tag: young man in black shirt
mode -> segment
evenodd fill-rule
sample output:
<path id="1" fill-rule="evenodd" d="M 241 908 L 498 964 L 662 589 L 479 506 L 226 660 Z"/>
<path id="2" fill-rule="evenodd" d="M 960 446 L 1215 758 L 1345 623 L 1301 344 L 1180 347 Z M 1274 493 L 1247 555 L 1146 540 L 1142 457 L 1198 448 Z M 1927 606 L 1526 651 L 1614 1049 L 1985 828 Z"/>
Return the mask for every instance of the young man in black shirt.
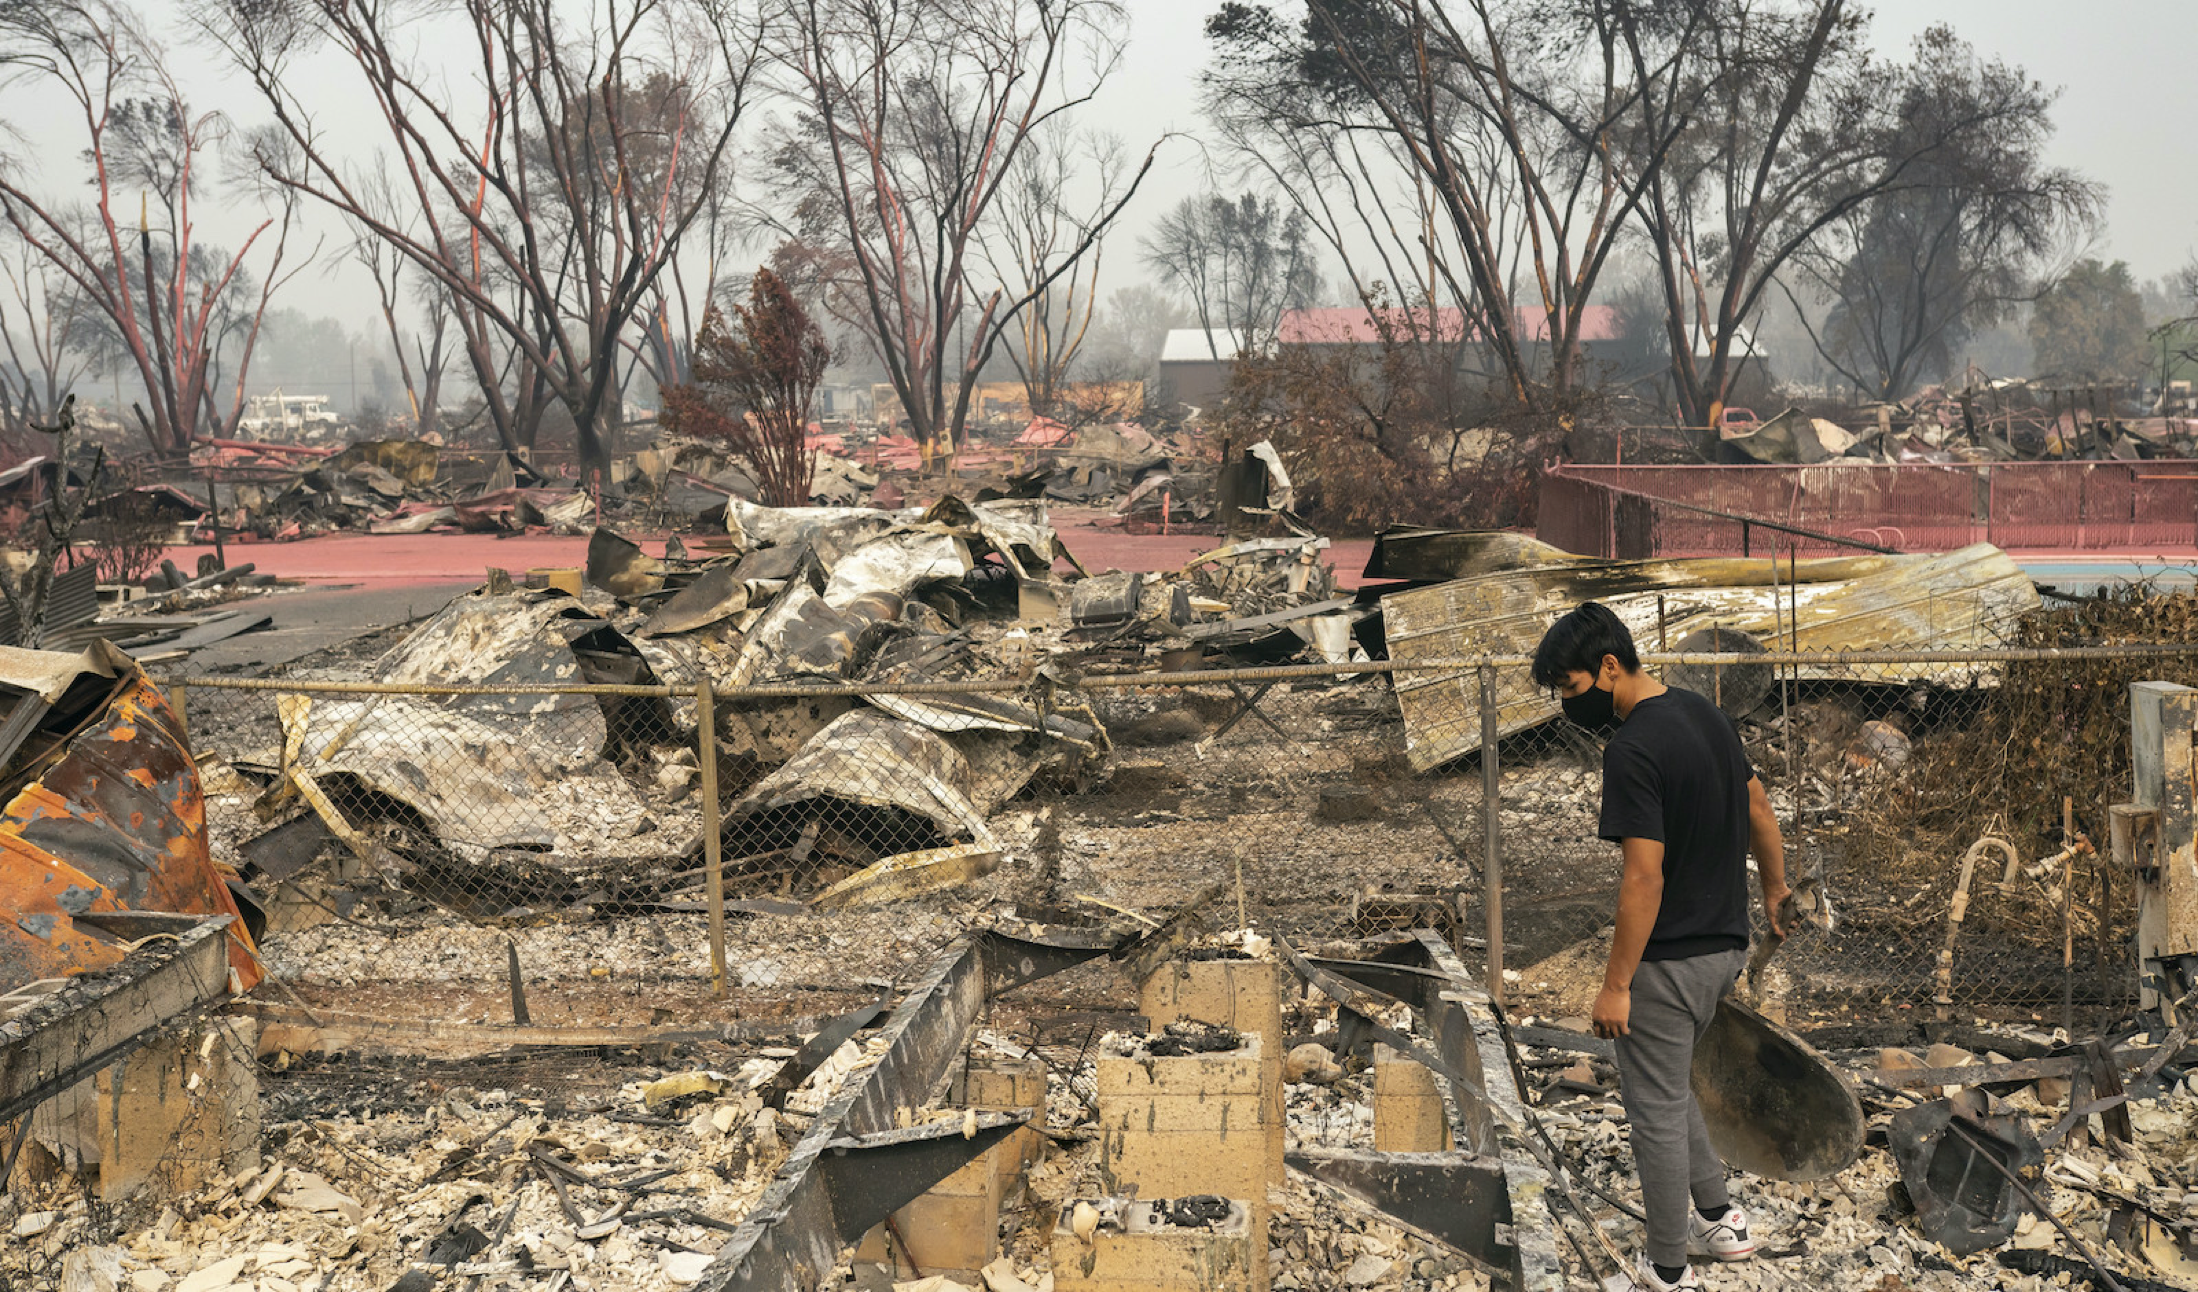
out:
<path id="1" fill-rule="evenodd" d="M 1748 1259 L 1755 1251 L 1744 1211 L 1734 1205 L 1690 1085 L 1693 1050 L 1744 964 L 1749 937 L 1746 854 L 1752 849 L 1773 932 L 1786 895 L 1780 828 L 1731 722 L 1707 698 L 1666 686 L 1641 670 L 1631 633 L 1610 609 L 1589 601 L 1554 622 L 1536 650 L 1533 679 L 1559 692 L 1567 718 L 1598 735 L 1616 728 L 1605 749 L 1600 835 L 1621 845 L 1623 868 L 1614 941 L 1592 1017 L 1597 1034 L 1614 1039 L 1646 1218 L 1646 1245 L 1633 1281 L 1644 1292 L 1672 1292 L 1701 1286 L 1687 1259 L 1691 1252 L 1727 1261 Z"/>

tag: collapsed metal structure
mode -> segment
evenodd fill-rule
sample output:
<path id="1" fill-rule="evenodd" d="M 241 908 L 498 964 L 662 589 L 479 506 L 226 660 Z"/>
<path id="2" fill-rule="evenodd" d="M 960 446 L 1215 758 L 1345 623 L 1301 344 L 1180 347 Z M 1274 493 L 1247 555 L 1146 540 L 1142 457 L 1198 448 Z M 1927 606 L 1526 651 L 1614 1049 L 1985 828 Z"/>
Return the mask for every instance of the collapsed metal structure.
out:
<path id="1" fill-rule="evenodd" d="M 1106 932 L 1049 928 L 1020 935 L 992 928 L 957 941 L 938 954 L 894 1008 L 875 1064 L 851 1076 L 796 1145 L 775 1180 L 695 1286 L 706 1292 L 796 1292 L 817 1286 L 862 1234 L 1022 1125 L 1021 1114 L 986 1114 L 971 1135 L 963 1118 L 903 1127 L 910 1115 L 932 1104 L 989 999 L 1086 962 L 1127 951 L 1127 943 Z M 1549 1181 L 1515 1133 L 1523 1110 L 1504 1026 L 1491 1001 L 1438 937 L 1423 931 L 1364 960 L 1311 960 L 1289 953 L 1301 976 L 1336 1003 L 1348 1043 L 1378 1037 L 1401 1047 L 1446 1079 L 1445 1103 L 1456 1149 L 1440 1153 L 1300 1152 L 1288 1155 L 1289 1165 L 1474 1262 L 1522 1292 L 1554 1292 L 1564 1284 L 1554 1242 L 1555 1226 L 1541 1197 Z M 1411 1004 L 1417 1024 L 1409 1037 L 1382 1026 L 1370 1015 L 1401 1001 Z"/>

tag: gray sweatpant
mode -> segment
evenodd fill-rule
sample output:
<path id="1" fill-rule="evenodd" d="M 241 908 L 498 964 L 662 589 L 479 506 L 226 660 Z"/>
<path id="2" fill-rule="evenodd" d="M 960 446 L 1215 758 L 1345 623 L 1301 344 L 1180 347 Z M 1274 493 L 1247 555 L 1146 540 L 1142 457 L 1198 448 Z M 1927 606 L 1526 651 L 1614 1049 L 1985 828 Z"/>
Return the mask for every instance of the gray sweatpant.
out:
<path id="1" fill-rule="evenodd" d="M 1694 1046 L 1711 1024 L 1717 1004 L 1733 985 L 1745 963 L 1745 950 L 1728 950 L 1685 959 L 1641 962 L 1632 981 L 1629 1034 L 1616 1039 L 1616 1057 L 1646 1217 L 1646 1249 L 1652 1262 L 1668 1268 L 1687 1264 L 1689 1197 L 1697 1208 L 1720 1208 L 1730 1205 L 1723 1164 L 1714 1151 L 1690 1083 Z"/>

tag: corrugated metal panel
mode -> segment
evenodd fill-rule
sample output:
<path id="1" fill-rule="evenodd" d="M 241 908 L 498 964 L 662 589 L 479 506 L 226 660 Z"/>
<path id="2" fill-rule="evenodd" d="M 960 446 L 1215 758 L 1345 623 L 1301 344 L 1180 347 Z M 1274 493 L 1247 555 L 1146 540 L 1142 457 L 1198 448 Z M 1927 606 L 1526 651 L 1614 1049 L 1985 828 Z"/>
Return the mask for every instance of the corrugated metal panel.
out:
<path id="1" fill-rule="evenodd" d="M 92 623 L 98 615 L 96 567 L 87 562 L 53 576 L 47 594 L 42 644 L 52 644 L 66 629 Z M 0 646 L 22 646 L 22 628 L 14 607 L 0 600 Z"/>
<path id="2" fill-rule="evenodd" d="M 1776 610 L 1769 559 L 1589 561 L 1511 570 L 1390 595 L 1383 599 L 1385 631 L 1391 657 L 1401 662 L 1531 653 L 1552 621 L 1584 600 L 1602 601 L 1626 622 L 1644 652 L 1672 645 L 1696 630 L 1719 627 L 1746 632 L 1767 643 L 1805 651 L 1940 650 L 1999 647 L 2019 615 L 2040 605 L 2034 585 L 2004 552 L 1982 544 L 1939 555 L 1834 558 L 1779 565 Z M 1412 764 L 1422 771 L 1469 753 L 1479 745 L 1478 681 L 1470 672 L 1399 672 L 1396 682 Z M 1555 700 L 1515 667 L 1501 671 L 1498 681 L 1500 731 L 1504 736 L 1546 722 L 1560 712 Z M 1899 679 L 1958 684 L 1996 676 L 1991 665 L 1898 666 Z M 1854 676 L 1833 667 L 1802 667 L 1803 678 Z M 1797 605 L 1797 628 L 1782 623 L 1789 595 Z"/>
<path id="3" fill-rule="evenodd" d="M 95 565 L 87 561 L 56 575 L 49 590 L 45 620 L 46 630 L 50 632 L 90 623 L 97 618 L 98 607 Z"/>

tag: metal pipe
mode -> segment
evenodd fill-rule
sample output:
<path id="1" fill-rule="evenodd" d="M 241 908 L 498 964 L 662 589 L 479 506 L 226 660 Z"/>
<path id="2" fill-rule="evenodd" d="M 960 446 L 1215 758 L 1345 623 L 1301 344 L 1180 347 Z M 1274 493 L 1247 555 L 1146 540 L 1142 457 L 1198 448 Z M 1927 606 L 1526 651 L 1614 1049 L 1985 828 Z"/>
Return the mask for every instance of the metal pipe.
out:
<path id="1" fill-rule="evenodd" d="M 1965 851 L 1952 898 L 1944 943 L 1939 953 L 1936 977 L 1938 990 L 1934 998 L 1939 1021 L 1950 1019 L 1953 1002 L 1951 993 L 1955 946 L 1967 913 L 1970 889 L 1976 864 L 1985 849 L 1998 849 L 2004 856 L 2010 874 L 2019 861 L 2019 856 L 2012 844 L 1998 837 L 1988 835 L 1979 838 Z"/>
<path id="2" fill-rule="evenodd" d="M 697 744 L 699 787 L 702 798 L 702 828 L 705 856 L 709 938 L 713 997 L 722 999 L 726 995 L 725 913 L 721 825 L 714 726 L 714 698 L 712 684 L 706 678 L 695 686 L 698 725 Z"/>
<path id="3" fill-rule="evenodd" d="M 1503 877 L 1500 844 L 1499 724 L 1496 697 L 1496 673 L 1493 664 L 1480 667 L 1481 759 L 1484 833 L 1483 885 L 1487 920 L 1487 976 L 1489 993 L 1499 1007 L 1505 1003 L 1503 919 Z"/>
<path id="4" fill-rule="evenodd" d="M 167 700 L 176 719 L 178 740 L 186 752 L 190 751 L 190 738 L 187 708 L 189 685 L 183 682 L 173 682 L 167 688 Z"/>

